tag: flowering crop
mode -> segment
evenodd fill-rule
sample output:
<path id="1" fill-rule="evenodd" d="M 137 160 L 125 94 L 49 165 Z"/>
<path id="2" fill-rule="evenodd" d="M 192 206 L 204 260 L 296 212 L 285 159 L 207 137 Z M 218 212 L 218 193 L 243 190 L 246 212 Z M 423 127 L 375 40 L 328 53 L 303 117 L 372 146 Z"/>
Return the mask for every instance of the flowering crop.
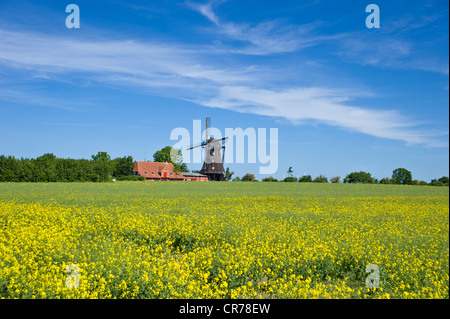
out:
<path id="1" fill-rule="evenodd" d="M 449 205 L 448 188 L 371 185 L 298 185 L 251 183 L 150 183 L 123 182 L 106 184 L 0 184 L 0 297 L 5 298 L 448 298 L 449 278 Z M 368 275 L 365 267 L 375 263 L 380 269 L 380 288 L 367 288 L 365 282 Z M 75 265 L 79 271 L 79 288 L 66 285 L 68 265 Z"/>

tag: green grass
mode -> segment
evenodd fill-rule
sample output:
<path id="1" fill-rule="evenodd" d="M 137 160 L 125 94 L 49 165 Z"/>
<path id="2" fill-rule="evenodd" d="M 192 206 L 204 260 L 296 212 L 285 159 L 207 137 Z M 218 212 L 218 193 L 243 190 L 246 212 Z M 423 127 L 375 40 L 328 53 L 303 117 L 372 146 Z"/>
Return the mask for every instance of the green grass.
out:
<path id="1" fill-rule="evenodd" d="M 248 197 L 269 196 L 307 197 L 322 198 L 364 197 L 409 196 L 449 196 L 449 187 L 414 186 L 398 185 L 343 184 L 301 183 L 224 182 L 116 182 L 113 183 L 0 183 L 0 200 L 9 200 L 13 199 L 23 202 L 36 201 L 46 203 L 56 201 L 62 204 L 96 204 L 100 201 L 111 202 L 137 199 L 147 196 L 156 196 L 164 198 L 183 197 L 191 198 L 208 197 L 212 198 L 219 197 L 248 196 Z"/>

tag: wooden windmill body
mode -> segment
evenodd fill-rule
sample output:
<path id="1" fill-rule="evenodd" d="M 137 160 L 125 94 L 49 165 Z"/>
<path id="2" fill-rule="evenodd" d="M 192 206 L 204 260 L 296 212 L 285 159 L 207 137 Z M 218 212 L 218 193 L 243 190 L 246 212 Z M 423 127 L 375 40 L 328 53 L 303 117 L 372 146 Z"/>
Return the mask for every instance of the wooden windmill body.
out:
<path id="1" fill-rule="evenodd" d="M 204 157 L 204 162 L 200 171 L 201 174 L 207 175 L 209 180 L 216 181 L 224 181 L 224 176 L 225 170 L 223 164 L 224 156 L 225 152 L 225 146 L 224 144 L 228 137 L 217 139 L 209 136 L 208 128 L 211 126 L 211 122 L 210 118 L 206 118 L 205 136 L 205 140 L 199 144 L 190 147 L 186 150 L 190 150 L 199 147 L 203 147 L 205 152 Z M 224 151 L 222 156 L 221 149 Z"/>

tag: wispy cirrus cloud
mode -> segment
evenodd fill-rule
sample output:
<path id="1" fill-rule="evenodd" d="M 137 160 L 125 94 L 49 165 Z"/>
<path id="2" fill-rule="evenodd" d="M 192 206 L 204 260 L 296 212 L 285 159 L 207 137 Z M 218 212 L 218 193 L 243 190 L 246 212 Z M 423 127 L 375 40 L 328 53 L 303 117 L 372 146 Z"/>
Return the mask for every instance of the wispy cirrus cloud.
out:
<path id="1" fill-rule="evenodd" d="M 338 45 L 340 48 L 336 53 L 345 59 L 359 64 L 392 69 L 419 70 L 427 71 L 449 75 L 449 69 L 448 61 L 436 56 L 429 52 L 419 53 L 425 49 L 419 47 L 416 43 L 398 36 L 392 36 L 388 37 L 381 35 L 375 35 L 369 38 L 361 32 L 356 32 L 340 38 Z"/>
<path id="2" fill-rule="evenodd" d="M 226 1 L 219 1 L 215 0 L 217 1 L 211 1 L 206 3 L 200 4 L 201 3 L 188 2 L 185 4 L 192 9 L 197 11 L 207 18 L 212 22 L 217 25 L 219 25 L 219 19 L 214 12 L 213 7 L 213 6 L 217 6 Z"/>
<path id="3" fill-rule="evenodd" d="M 44 122 L 43 125 L 54 126 L 74 127 L 92 127 L 99 126 L 99 124 L 89 123 L 79 123 L 61 122 Z"/>
<path id="4" fill-rule="evenodd" d="M 421 123 L 406 117 L 394 110 L 379 110 L 349 105 L 345 103 L 362 96 L 371 96 L 370 92 L 358 92 L 347 90 L 316 87 L 286 89 L 278 91 L 266 89 L 257 89 L 246 87 L 231 87 L 227 86 L 220 89 L 218 96 L 209 100 L 196 101 L 200 104 L 212 107 L 217 107 L 247 113 L 285 118 L 294 123 L 314 122 L 337 127 L 381 138 L 393 139 L 407 142 L 409 144 L 423 144 L 433 147 L 448 147 L 448 141 L 436 141 L 436 136 L 448 135 L 448 132 L 441 132 L 418 129 Z"/>
<path id="5" fill-rule="evenodd" d="M 318 21 L 301 25 L 288 24 L 283 19 L 264 21 L 256 24 L 244 23 L 236 23 L 224 21 L 213 10 L 226 1 L 218 1 L 212 0 L 203 4 L 188 2 L 188 6 L 201 14 L 213 23 L 215 27 L 212 32 L 222 36 L 226 39 L 242 42 L 228 47 L 228 52 L 255 55 L 267 55 L 277 53 L 292 52 L 327 43 L 333 43 L 337 49 L 335 53 L 348 61 L 363 65 L 369 65 L 383 68 L 421 70 L 449 75 L 448 57 L 444 59 L 435 56 L 430 48 L 439 43 L 448 43 L 448 37 L 440 39 L 428 40 L 426 47 L 402 35 L 413 32 L 418 33 L 427 26 L 444 17 L 444 15 L 436 14 L 416 17 L 406 14 L 383 23 L 383 27 L 375 32 L 361 31 L 351 31 L 332 34 L 323 34 L 319 32 L 322 23 Z"/>
<path id="6" fill-rule="evenodd" d="M 80 101 L 74 102 L 63 99 L 50 97 L 34 92 L 30 92 L 27 88 L 16 88 L 12 89 L 8 88 L 0 88 L 0 100 L 15 103 L 28 104 L 41 106 L 54 108 L 59 109 L 65 111 L 77 111 L 81 105 L 86 106 L 92 106 L 96 104 L 84 101 Z"/>
<path id="7" fill-rule="evenodd" d="M 416 70 L 421 70 L 449 75 L 448 52 L 448 34 L 436 32 L 431 34 L 428 28 L 437 28 L 439 20 L 446 17 L 442 14 L 423 15 L 414 17 L 408 14 L 403 16 L 388 19 L 384 22 L 382 27 L 374 32 L 367 33 L 368 30 L 351 32 L 342 36 L 336 44 L 338 48 L 337 53 L 349 61 L 360 64 L 393 69 Z"/>
<path id="8" fill-rule="evenodd" d="M 45 70 L 46 76 L 72 74 L 103 85 L 113 85 L 133 90 L 143 91 L 195 102 L 203 106 L 224 108 L 229 110 L 287 119 L 295 123 L 306 122 L 320 123 L 382 138 L 399 140 L 411 144 L 423 144 L 429 146 L 446 146 L 435 138 L 441 133 L 428 132 L 421 129 L 419 124 L 394 111 L 372 109 L 366 106 L 351 106 L 360 97 L 372 97 L 373 93 L 360 91 L 354 92 L 353 88 L 341 89 L 312 86 L 293 86 L 274 90 L 271 85 L 259 79 L 270 77 L 270 69 L 265 69 L 263 74 L 259 68 L 246 67 L 244 63 L 235 63 L 224 67 L 218 57 L 199 46 L 193 47 L 178 43 L 148 42 L 136 40 L 111 40 L 99 38 L 95 40 L 68 40 L 64 38 L 36 33 L 0 30 L 0 65 L 25 72 L 40 74 Z M 3 93 L 11 99 L 17 98 L 24 103 L 36 103 L 40 105 L 58 105 L 50 99 L 46 100 L 27 99 L 12 91 L 7 92 L 3 88 Z"/>
<path id="9" fill-rule="evenodd" d="M 241 41 L 245 44 L 232 48 L 229 52 L 253 55 L 267 55 L 277 53 L 292 52 L 316 45 L 326 40 L 334 39 L 341 36 L 330 35 L 332 36 L 316 35 L 312 35 L 313 30 L 318 26 L 318 22 L 299 26 L 287 25 L 281 20 L 273 20 L 259 23 L 253 26 L 248 24 L 236 24 L 230 23 L 220 26 L 218 32 L 219 32 L 236 41 Z"/>
<path id="10" fill-rule="evenodd" d="M 213 32 L 219 35 L 224 36 L 225 40 L 235 41 L 232 47 L 228 47 L 229 52 L 253 55 L 266 55 L 276 53 L 291 52 L 308 47 L 316 45 L 322 41 L 339 38 L 342 35 L 317 35 L 312 33 L 320 24 L 319 22 L 296 25 L 288 24 L 282 19 L 264 21 L 256 24 L 227 22 L 223 21 L 215 14 L 214 8 L 226 1 L 211 1 L 206 3 L 201 4 L 190 2 L 187 3 L 188 7 L 198 12 L 214 24 Z"/>
<path id="11" fill-rule="evenodd" d="M 127 81 L 131 81 L 133 85 L 140 84 L 145 87 L 171 88 L 169 87 L 192 89 L 200 85 L 217 86 L 252 80 L 245 68 L 229 68 L 219 67 L 208 63 L 202 48 L 192 49 L 181 44 L 177 45 L 173 44 L 132 40 L 71 40 L 62 37 L 11 31 L 0 30 L 0 63 L 18 69 L 32 71 L 35 76 L 45 72 L 47 78 L 51 74 L 76 74 L 82 76 L 88 74 L 90 79 L 95 79 L 100 82 L 108 82 L 121 85 L 126 85 Z"/>

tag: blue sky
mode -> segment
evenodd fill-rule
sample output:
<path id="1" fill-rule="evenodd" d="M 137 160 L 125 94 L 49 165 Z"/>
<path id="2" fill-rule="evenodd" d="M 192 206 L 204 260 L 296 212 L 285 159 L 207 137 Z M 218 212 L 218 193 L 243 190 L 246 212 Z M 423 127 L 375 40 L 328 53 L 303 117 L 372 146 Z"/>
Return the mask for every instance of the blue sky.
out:
<path id="1" fill-rule="evenodd" d="M 99 151 L 106 151 L 113 157 L 132 155 L 135 160 L 151 159 L 154 151 L 177 142 L 169 140 L 171 131 L 180 126 L 192 131 L 193 121 L 211 117 L 213 126 L 224 132 L 225 128 L 278 128 L 278 171 L 273 176 L 283 178 L 291 165 L 295 176 L 307 174 L 345 177 L 349 172 L 362 170 L 370 172 L 377 178 L 390 177 L 395 168 L 404 167 L 412 171 L 414 178 L 428 181 L 449 174 L 448 135 L 449 130 L 448 1 L 345 1 L 318 0 L 300 1 L 84 1 L 0 1 L 0 154 L 22 157 L 36 157 L 49 152 L 64 158 L 88 158 Z M 72 2 L 80 7 L 80 29 L 67 29 L 65 8 Z M 367 29 L 365 8 L 372 2 L 380 7 L 380 29 Z M 239 177 L 248 172 L 258 174 L 260 163 L 228 164 Z M 201 164 L 189 164 L 189 169 L 199 169 Z"/>

